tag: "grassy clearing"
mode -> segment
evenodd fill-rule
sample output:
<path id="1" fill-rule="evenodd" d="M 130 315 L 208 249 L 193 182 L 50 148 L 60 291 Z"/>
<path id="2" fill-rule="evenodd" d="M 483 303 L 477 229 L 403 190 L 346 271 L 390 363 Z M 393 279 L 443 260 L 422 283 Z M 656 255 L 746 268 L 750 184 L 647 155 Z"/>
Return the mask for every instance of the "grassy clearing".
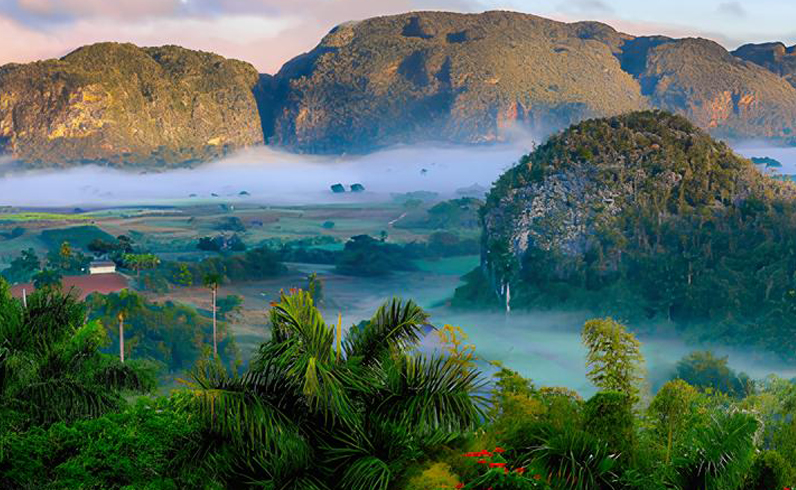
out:
<path id="1" fill-rule="evenodd" d="M 19 213 L 0 214 L 0 222 L 19 222 L 42 221 L 84 221 L 92 219 L 94 217 L 81 214 L 65 214 L 57 213 L 35 212 L 23 212 Z"/>

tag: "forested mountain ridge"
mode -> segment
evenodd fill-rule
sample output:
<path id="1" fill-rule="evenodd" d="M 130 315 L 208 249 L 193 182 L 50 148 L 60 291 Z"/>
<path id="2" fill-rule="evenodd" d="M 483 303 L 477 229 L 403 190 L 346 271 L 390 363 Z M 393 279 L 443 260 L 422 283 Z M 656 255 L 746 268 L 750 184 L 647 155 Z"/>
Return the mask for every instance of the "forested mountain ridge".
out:
<path id="1" fill-rule="evenodd" d="M 557 304 L 593 307 L 610 314 L 670 320 L 706 340 L 756 345 L 788 356 L 792 355 L 796 265 L 792 252 L 796 233 L 796 193 L 793 186 L 762 176 L 751 162 L 734 154 L 726 144 L 716 141 L 681 116 L 649 111 L 608 118 L 588 120 L 552 137 L 497 181 L 482 212 L 483 228 L 482 269 L 495 297 L 505 298 L 508 283 L 514 307 Z M 457 291 L 460 301 L 473 294 L 472 284 Z"/>
<path id="2" fill-rule="evenodd" d="M 49 60 L 22 65 L 12 64 L 0 67 L 0 146 L 17 158 L 33 166 L 53 166 L 92 162 L 121 166 L 153 165 L 170 166 L 219 157 L 232 149 L 262 143 L 262 132 L 253 90 L 259 80 L 258 72 L 249 64 L 175 46 L 140 48 L 131 44 L 102 43 L 83 47 L 58 60 Z"/>
<path id="3" fill-rule="evenodd" d="M 142 48 L 127 44 L 103 43 L 81 48 L 61 59 L 0 67 L 0 149 L 31 165 L 45 166 L 97 162 L 118 166 L 190 164 L 215 158 L 231 150 L 265 141 L 292 151 L 312 153 L 366 153 L 389 145 L 428 142 L 477 144 L 504 141 L 525 130 L 540 137 L 588 118 L 609 116 L 656 107 L 687 116 L 715 136 L 730 139 L 760 138 L 787 144 L 793 143 L 796 124 L 796 88 L 792 84 L 792 50 L 778 44 L 743 47 L 731 54 L 715 42 L 703 39 L 673 39 L 661 36 L 634 37 L 597 22 L 564 23 L 516 12 L 493 11 L 480 14 L 416 12 L 347 23 L 334 28 L 314 49 L 287 62 L 276 75 L 259 74 L 246 63 L 173 46 Z"/>

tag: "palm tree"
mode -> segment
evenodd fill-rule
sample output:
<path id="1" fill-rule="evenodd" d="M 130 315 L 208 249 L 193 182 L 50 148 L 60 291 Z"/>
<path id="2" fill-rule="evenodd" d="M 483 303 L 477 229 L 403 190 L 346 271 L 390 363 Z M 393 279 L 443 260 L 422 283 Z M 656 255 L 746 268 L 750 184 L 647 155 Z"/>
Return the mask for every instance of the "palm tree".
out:
<path id="1" fill-rule="evenodd" d="M 123 403 L 122 390 L 149 391 L 155 384 L 155 376 L 136 363 L 122 364 L 114 358 L 99 351 L 105 337 L 104 327 L 97 322 L 84 323 L 85 306 L 72 295 L 55 288 L 44 288 L 29 295 L 27 308 L 11 297 L 6 283 L 0 279 L 0 413 L 4 414 L 0 423 L 1 430 L 23 430 L 31 425 L 48 424 L 59 421 L 69 422 L 80 418 L 97 416 L 120 407 Z"/>
<path id="2" fill-rule="evenodd" d="M 118 313 L 117 317 L 119 321 L 119 338 L 120 360 L 123 364 L 125 360 L 124 339 L 124 321 L 126 316 L 133 310 L 141 306 L 142 302 L 141 298 L 137 294 L 132 293 L 125 289 L 121 291 L 115 303 L 115 307 L 118 309 Z"/>
<path id="3" fill-rule="evenodd" d="M 183 409 L 199 415 L 204 422 L 207 461 L 233 485 L 244 480 L 267 488 L 385 490 L 409 464 L 428 453 L 429 449 L 453 440 L 462 431 L 472 429 L 484 416 L 485 398 L 479 393 L 483 385 L 478 371 L 440 358 L 428 358 L 412 353 L 429 318 L 414 302 L 389 301 L 361 328 L 352 327 L 345 339 L 339 358 L 336 351 L 336 325 L 326 325 L 308 293 L 300 291 L 282 297 L 270 312 L 272 338 L 263 344 L 244 375 L 227 375 L 219 363 L 207 362 L 193 372 L 193 392 L 183 398 Z"/>
<path id="4" fill-rule="evenodd" d="M 212 304 L 213 326 L 213 357 L 216 358 L 217 354 L 217 294 L 219 286 L 222 284 L 223 278 L 219 273 L 209 273 L 204 276 L 203 281 L 205 287 L 211 290 L 212 294 Z"/>

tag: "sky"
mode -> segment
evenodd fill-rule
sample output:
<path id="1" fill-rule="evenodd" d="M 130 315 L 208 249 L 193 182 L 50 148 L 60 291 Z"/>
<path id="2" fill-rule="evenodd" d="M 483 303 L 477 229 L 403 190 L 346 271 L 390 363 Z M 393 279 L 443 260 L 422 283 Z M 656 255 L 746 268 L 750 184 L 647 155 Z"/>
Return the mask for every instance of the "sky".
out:
<path id="1" fill-rule="evenodd" d="M 502 9 L 530 13 L 564 21 L 597 20 L 605 22 L 626 33 L 637 35 L 662 34 L 675 37 L 698 36 L 713 39 L 731 50 L 747 42 L 782 41 L 789 45 L 796 44 L 796 3 L 791 0 L 691 0 L 642 1 L 638 0 L 0 0 L 0 64 L 59 57 L 82 45 L 102 41 L 132 42 L 141 45 L 179 44 L 188 48 L 210 51 L 252 63 L 263 73 L 275 73 L 286 60 L 313 48 L 324 34 L 336 25 L 346 21 L 417 10 L 442 10 L 469 12 Z"/>

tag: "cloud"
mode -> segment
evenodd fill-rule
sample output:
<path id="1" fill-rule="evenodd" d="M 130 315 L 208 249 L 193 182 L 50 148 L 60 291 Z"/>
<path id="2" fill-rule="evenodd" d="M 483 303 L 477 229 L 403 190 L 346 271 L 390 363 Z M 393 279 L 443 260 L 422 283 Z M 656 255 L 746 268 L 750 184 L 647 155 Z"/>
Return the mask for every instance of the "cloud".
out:
<path id="1" fill-rule="evenodd" d="M 103 0 L 18 0 L 17 5 L 21 11 L 35 17 L 51 18 L 56 17 L 80 18 L 93 17 L 131 18 L 164 16 L 175 14 L 185 3 L 180 0 L 115 0 L 111 1 Z"/>
<path id="2" fill-rule="evenodd" d="M 423 9 L 470 11 L 483 10 L 479 0 L 381 0 L 377 2 L 356 0 L 114 0 L 17 0 L 14 7 L 0 9 L 0 27 L 4 40 L 0 45 L 0 65 L 9 62 L 27 62 L 44 58 L 59 57 L 82 45 L 102 41 L 130 42 L 140 45 L 177 44 L 189 48 L 216 52 L 224 56 L 248 61 L 264 73 L 275 73 L 287 60 L 312 49 L 334 26 L 346 21 Z"/>
<path id="3" fill-rule="evenodd" d="M 719 5 L 717 9 L 718 13 L 724 15 L 739 18 L 747 18 L 747 13 L 741 3 L 737 1 L 730 1 L 728 2 L 723 2 Z"/>
<path id="4" fill-rule="evenodd" d="M 601 0 L 572 0 L 559 5 L 558 10 L 562 12 L 566 12 L 576 14 L 597 15 L 614 13 L 614 9 L 612 7 Z"/>

